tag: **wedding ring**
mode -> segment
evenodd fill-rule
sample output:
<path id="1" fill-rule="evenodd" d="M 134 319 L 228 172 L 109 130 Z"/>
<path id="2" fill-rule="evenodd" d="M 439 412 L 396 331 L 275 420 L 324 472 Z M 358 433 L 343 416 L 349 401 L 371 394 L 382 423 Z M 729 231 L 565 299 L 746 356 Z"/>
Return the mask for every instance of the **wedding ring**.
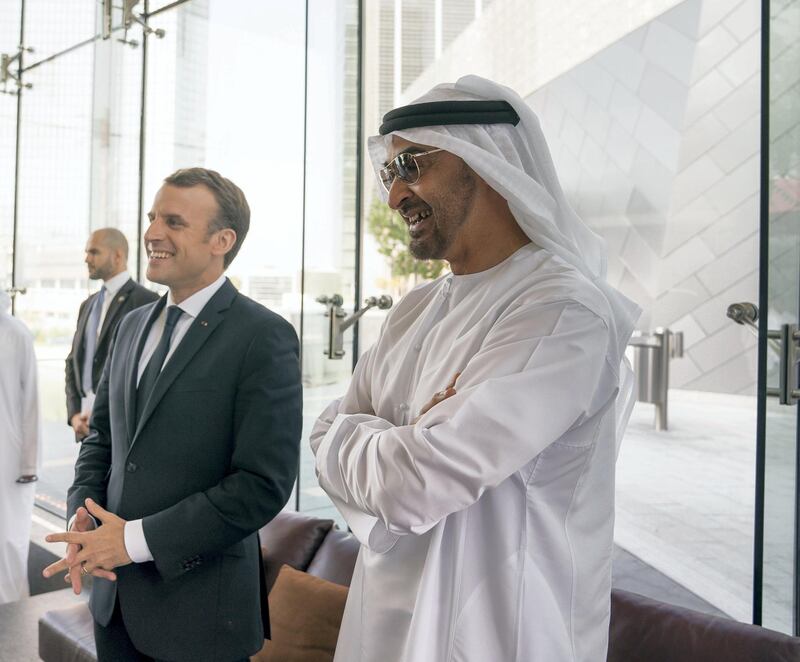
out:
<path id="1" fill-rule="evenodd" d="M 88 575 L 89 573 L 84 565 L 82 563 L 81 567 L 81 571 L 82 575 Z"/>

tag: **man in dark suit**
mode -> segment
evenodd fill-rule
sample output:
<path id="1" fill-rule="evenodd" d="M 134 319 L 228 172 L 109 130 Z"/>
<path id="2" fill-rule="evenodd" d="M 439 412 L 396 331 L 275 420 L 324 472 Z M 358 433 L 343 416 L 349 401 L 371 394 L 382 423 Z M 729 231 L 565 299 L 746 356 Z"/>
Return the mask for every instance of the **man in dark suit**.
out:
<path id="1" fill-rule="evenodd" d="M 90 279 L 103 281 L 103 287 L 83 302 L 80 307 L 77 327 L 70 352 L 66 360 L 66 378 L 65 383 L 68 424 L 73 428 L 77 441 L 81 441 L 88 433 L 88 422 L 92 404 L 108 351 L 110 340 L 119 321 L 130 311 L 157 299 L 158 295 L 132 280 L 127 270 L 128 244 L 124 234 L 115 228 L 103 228 L 92 233 L 86 245 L 85 257 Z"/>
<path id="2" fill-rule="evenodd" d="M 88 436 L 83 442 L 76 465 L 75 480 L 68 493 L 69 532 L 47 536 L 50 542 L 68 542 L 66 557 L 45 569 L 45 577 L 66 570 L 74 591 L 80 592 L 82 575 L 94 575 L 91 601 L 99 659 L 119 661 L 152 659 L 227 662 L 243 660 L 260 649 L 269 627 L 257 533 L 287 502 L 297 473 L 301 427 L 301 394 L 298 339 L 290 323 L 239 293 L 223 274 L 240 247 L 249 226 L 249 209 L 241 190 L 212 170 L 192 168 L 171 174 L 155 197 L 145 238 L 148 255 L 148 279 L 169 286 L 168 295 L 127 315 L 118 328 L 97 393 Z"/>

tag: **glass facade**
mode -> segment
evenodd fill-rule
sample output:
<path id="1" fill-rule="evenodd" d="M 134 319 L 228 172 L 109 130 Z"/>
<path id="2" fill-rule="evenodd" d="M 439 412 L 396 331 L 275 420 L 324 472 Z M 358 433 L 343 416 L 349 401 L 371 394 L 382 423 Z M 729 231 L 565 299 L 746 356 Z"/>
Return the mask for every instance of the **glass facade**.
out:
<path id="1" fill-rule="evenodd" d="M 13 265 L 14 214 L 16 121 L 18 99 L 16 93 L 17 89 L 12 79 L 0 84 L 0 283 L 7 287 L 11 285 Z M 4 0 L 0 3 L 3 19 L 0 23 L 0 52 L 12 57 L 17 56 L 20 37 L 20 0 Z"/>
<path id="2" fill-rule="evenodd" d="M 89 281 L 83 261 L 85 244 L 92 230 L 109 226 L 119 228 L 130 242 L 129 272 L 159 293 L 162 286 L 144 281 L 145 257 L 141 241 L 150 204 L 164 177 L 180 167 L 203 166 L 217 170 L 243 188 L 251 208 L 251 226 L 246 243 L 226 274 L 242 292 L 290 320 L 302 339 L 304 388 L 306 397 L 301 478 L 291 506 L 337 515 L 316 485 L 307 442 L 313 415 L 345 387 L 352 367 L 352 331 L 346 336 L 346 360 L 330 361 L 321 354 L 327 340 L 326 308 L 315 300 L 320 294 L 342 294 L 347 310 L 355 306 L 357 116 L 359 61 L 358 3 L 311 2 L 308 15 L 301 3 L 194 0 L 170 7 L 168 2 L 135 7 L 151 11 L 148 35 L 134 22 L 124 31 L 122 9 L 113 8 L 111 39 L 90 39 L 100 27 L 100 4 L 69 2 L 12 3 L 2 3 L 1 51 L 15 53 L 20 19 L 25 17 L 25 42 L 35 48 L 25 59 L 23 79 L 33 87 L 23 89 L 21 98 L 17 231 L 13 231 L 17 94 L 0 96 L 0 168 L 4 176 L 0 188 L 3 287 L 12 285 L 12 258 L 17 255 L 14 284 L 27 290 L 16 299 L 15 312 L 36 336 L 44 430 L 43 466 L 37 493 L 38 504 L 61 514 L 78 447 L 65 418 L 64 371 L 80 304 L 100 283 Z M 65 54 L 59 53 L 85 40 L 89 42 Z M 12 80 L 7 91 L 17 92 Z"/>
<path id="3" fill-rule="evenodd" d="M 683 353 L 671 362 L 669 430 L 654 431 L 652 403 L 638 402 L 619 456 L 617 480 L 616 544 L 695 594 L 709 611 L 750 621 L 753 573 L 757 368 L 757 335 L 725 317 L 729 303 L 757 300 L 759 281 L 759 0 L 736 0 L 723 6 L 710 0 L 668 0 L 622 8 L 611 0 L 530 3 L 524 0 L 309 0 L 305 3 L 241 0 L 144 1 L 134 8 L 149 15 L 147 35 L 138 23 L 91 42 L 101 23 L 101 4 L 74 0 L 0 0 L 0 53 L 16 55 L 23 26 L 23 89 L 10 78 L 0 85 L 0 287 L 26 289 L 15 297 L 15 313 L 36 335 L 44 426 L 44 464 L 38 490 L 39 505 L 60 513 L 78 449 L 66 421 L 63 369 L 81 303 L 99 284 L 88 280 L 82 251 L 92 229 L 118 227 L 131 244 L 129 271 L 157 292 L 162 286 L 144 281 L 143 233 L 149 206 L 164 177 L 182 166 L 204 166 L 217 170 L 244 189 L 252 211 L 250 235 L 227 273 L 239 290 L 290 320 L 301 339 L 305 414 L 299 480 L 290 506 L 341 520 L 317 484 L 307 441 L 315 416 L 347 387 L 354 361 L 376 338 L 387 311 L 371 310 L 344 334 L 344 358 L 327 358 L 329 311 L 318 299 L 339 294 L 345 315 L 357 311 L 366 297 L 389 294 L 397 300 L 417 284 L 442 272 L 443 264 L 412 265 L 395 258 L 405 242 L 390 231 L 397 220 L 384 206 L 364 146 L 387 110 L 412 101 L 436 83 L 477 72 L 517 89 L 540 116 L 564 190 L 580 215 L 609 244 L 608 281 L 642 305 L 641 333 L 667 328 L 683 334 Z M 774 3 L 772 211 L 769 328 L 797 320 L 797 121 L 797 1 Z M 767 446 L 764 593 L 765 625 L 790 630 L 797 514 L 788 492 L 796 490 L 794 414 L 770 401 Z M 776 380 L 777 356 L 767 354 L 770 385 Z M 112 25 L 122 26 L 122 8 L 113 8 Z"/>
<path id="4" fill-rule="evenodd" d="M 90 208 L 91 190 L 93 53 L 91 46 L 80 48 L 38 65 L 52 56 L 95 34 L 95 5 L 84 3 L 52 1 L 24 4 L 24 45 L 34 51 L 24 54 L 24 84 L 20 100 L 15 281 L 27 291 L 15 299 L 15 313 L 34 333 L 39 367 L 40 399 L 45 443 L 43 449 L 44 466 L 38 487 L 39 502 L 59 509 L 64 493 L 64 485 L 70 483 L 77 450 L 71 429 L 67 426 L 64 391 L 64 359 L 68 354 L 80 304 L 88 292 L 88 280 L 82 254 L 91 227 Z"/>

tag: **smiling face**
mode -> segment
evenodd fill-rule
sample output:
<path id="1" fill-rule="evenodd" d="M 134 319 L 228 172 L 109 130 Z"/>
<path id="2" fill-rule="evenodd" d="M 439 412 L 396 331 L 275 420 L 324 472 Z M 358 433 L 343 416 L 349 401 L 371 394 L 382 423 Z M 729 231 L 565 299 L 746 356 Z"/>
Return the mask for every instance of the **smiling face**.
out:
<path id="1" fill-rule="evenodd" d="M 451 262 L 463 249 L 462 245 L 468 233 L 468 224 L 471 219 L 479 178 L 461 159 L 445 151 L 440 151 L 419 158 L 420 178 L 415 184 L 408 184 L 397 178 L 391 184 L 388 201 L 389 206 L 400 213 L 408 226 L 410 252 L 416 259 L 445 259 Z M 428 146 L 415 144 L 394 135 L 389 157 L 393 158 L 402 153 L 421 153 L 434 149 Z"/>
<path id="2" fill-rule="evenodd" d="M 218 206 L 213 193 L 203 185 L 184 187 L 165 185 L 157 192 L 149 215 L 150 223 L 144 236 L 145 245 L 148 255 L 147 278 L 151 281 L 169 286 L 176 304 L 214 282 L 224 272 L 224 256 L 235 243 L 236 235 L 232 229 L 226 228 L 209 233 L 209 223 L 217 214 Z"/>

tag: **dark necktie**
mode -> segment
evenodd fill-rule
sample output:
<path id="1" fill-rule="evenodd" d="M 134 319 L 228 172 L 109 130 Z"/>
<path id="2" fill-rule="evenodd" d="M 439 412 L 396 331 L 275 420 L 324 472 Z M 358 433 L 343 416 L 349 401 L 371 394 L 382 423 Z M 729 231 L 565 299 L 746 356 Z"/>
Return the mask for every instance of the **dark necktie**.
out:
<path id="1" fill-rule="evenodd" d="M 175 305 L 167 307 L 167 316 L 165 324 L 160 340 L 141 377 L 137 390 L 136 400 L 137 422 L 142 413 L 158 378 L 169 350 L 171 337 L 177 322 L 183 311 Z"/>
<path id="2" fill-rule="evenodd" d="M 100 320 L 106 288 L 102 287 L 97 295 L 92 301 L 88 319 L 85 329 L 84 342 L 84 352 L 82 369 L 81 374 L 81 387 L 85 396 L 93 389 L 93 367 Z"/>

